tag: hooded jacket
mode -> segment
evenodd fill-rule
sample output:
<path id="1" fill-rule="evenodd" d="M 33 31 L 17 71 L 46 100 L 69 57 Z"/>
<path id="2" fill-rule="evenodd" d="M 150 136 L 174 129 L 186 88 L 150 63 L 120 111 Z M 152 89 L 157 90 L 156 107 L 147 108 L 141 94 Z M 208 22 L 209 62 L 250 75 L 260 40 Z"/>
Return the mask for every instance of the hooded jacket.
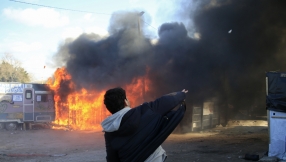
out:
<path id="1" fill-rule="evenodd" d="M 118 162 L 122 161 L 131 162 L 144 162 L 155 150 L 158 152 L 162 151 L 160 146 L 164 141 L 171 133 L 178 124 L 182 118 L 184 114 L 184 109 L 180 108 L 176 111 L 172 111 L 176 106 L 183 102 L 186 96 L 184 92 L 175 92 L 170 94 L 165 95 L 151 102 L 143 104 L 137 107 L 133 108 L 126 107 L 107 118 L 101 124 L 105 133 L 104 138 L 105 136 L 106 150 L 107 154 L 106 158 L 108 162 Z"/>

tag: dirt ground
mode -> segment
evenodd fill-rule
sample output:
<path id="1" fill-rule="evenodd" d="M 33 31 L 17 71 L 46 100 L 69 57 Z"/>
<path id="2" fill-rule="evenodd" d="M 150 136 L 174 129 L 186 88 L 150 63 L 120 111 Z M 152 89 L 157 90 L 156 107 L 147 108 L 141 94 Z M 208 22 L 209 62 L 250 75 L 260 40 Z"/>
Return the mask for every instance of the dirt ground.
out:
<path id="1" fill-rule="evenodd" d="M 230 121 L 227 127 L 218 126 L 215 128 L 202 131 L 182 134 L 171 134 L 168 138 L 162 145 L 168 155 L 167 161 L 172 162 L 241 162 L 246 160 L 238 158 L 247 154 L 257 154 L 261 157 L 267 152 L 269 139 L 268 132 L 267 121 Z M 20 129 L 13 131 L 0 130 L 0 161 L 17 162 L 75 162 L 101 162 L 105 161 L 105 147 L 103 133 L 99 131 L 76 131 L 47 129 L 42 128 L 38 129 L 28 130 L 24 131 Z"/>

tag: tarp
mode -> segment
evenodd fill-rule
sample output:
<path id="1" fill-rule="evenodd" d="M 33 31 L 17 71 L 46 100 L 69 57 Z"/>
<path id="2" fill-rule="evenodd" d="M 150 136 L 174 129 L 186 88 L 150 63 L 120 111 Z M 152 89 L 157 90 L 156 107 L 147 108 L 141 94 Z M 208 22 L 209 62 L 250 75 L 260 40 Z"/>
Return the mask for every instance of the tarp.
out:
<path id="1" fill-rule="evenodd" d="M 267 81 L 267 86 L 266 105 L 266 109 L 269 110 L 277 111 L 282 112 L 286 112 L 286 72 L 268 72 L 266 73 Z"/>

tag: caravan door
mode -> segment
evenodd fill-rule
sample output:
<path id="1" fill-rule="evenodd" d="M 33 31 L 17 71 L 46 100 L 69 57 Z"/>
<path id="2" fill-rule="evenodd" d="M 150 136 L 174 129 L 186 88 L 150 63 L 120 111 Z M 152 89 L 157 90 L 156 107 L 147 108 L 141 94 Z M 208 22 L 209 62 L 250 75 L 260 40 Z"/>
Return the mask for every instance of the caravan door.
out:
<path id="1" fill-rule="evenodd" d="M 24 116 L 23 121 L 34 121 L 34 99 L 32 98 L 34 98 L 33 94 L 34 96 L 34 89 L 32 88 L 26 88 L 26 84 L 25 86 L 23 95 L 23 110 Z"/>

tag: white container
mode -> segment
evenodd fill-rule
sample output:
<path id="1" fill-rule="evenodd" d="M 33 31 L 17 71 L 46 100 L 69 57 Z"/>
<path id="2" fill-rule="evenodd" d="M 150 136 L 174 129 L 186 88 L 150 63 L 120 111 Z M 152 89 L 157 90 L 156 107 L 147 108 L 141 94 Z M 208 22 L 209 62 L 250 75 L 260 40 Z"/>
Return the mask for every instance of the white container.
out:
<path id="1" fill-rule="evenodd" d="M 281 112 L 273 111 L 269 110 L 268 118 L 269 138 L 269 146 L 268 155 L 269 157 L 273 157 L 273 156 L 283 160 L 286 159 L 286 153 L 285 155 L 286 149 L 286 114 L 285 112 Z"/>

